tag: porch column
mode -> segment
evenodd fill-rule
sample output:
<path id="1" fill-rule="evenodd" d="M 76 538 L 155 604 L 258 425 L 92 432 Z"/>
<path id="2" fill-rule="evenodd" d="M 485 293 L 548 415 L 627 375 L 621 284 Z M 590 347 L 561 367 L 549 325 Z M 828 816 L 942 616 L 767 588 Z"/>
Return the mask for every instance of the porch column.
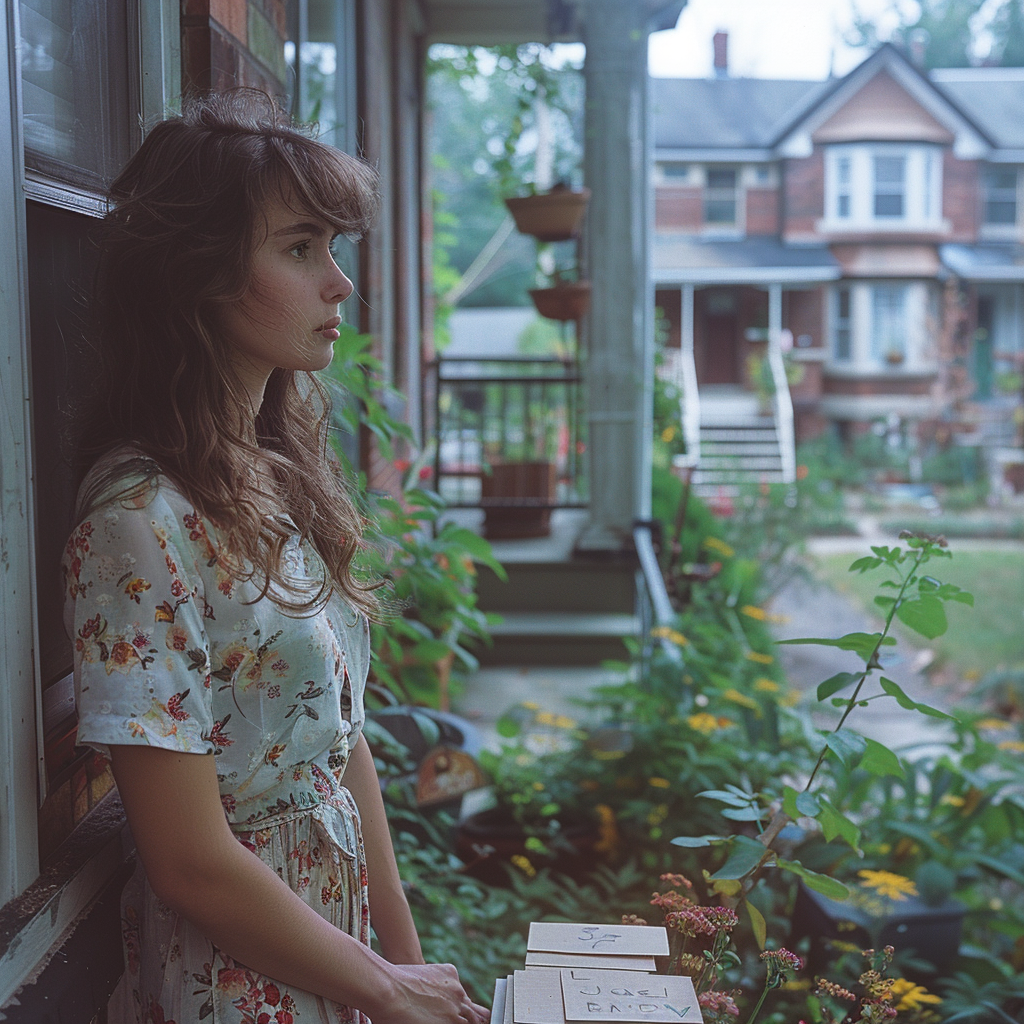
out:
<path id="1" fill-rule="evenodd" d="M 649 272 L 650 161 L 647 90 L 648 5 L 620 0 L 589 0 L 584 6 L 586 55 L 585 180 L 591 190 L 585 262 L 594 290 L 586 329 L 589 438 L 590 519 L 577 544 L 582 551 L 617 551 L 630 547 L 633 521 L 650 516 L 651 423 L 654 363 L 653 288 Z"/>
<path id="2" fill-rule="evenodd" d="M 772 350 L 779 349 L 782 329 L 782 283 L 771 283 L 769 287 L 769 333 L 768 344 Z"/>

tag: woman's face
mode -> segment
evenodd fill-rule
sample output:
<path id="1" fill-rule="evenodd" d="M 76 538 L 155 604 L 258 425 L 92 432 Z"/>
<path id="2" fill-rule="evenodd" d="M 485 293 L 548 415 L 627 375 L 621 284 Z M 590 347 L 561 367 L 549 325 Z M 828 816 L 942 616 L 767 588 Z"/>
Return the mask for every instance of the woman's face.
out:
<path id="1" fill-rule="evenodd" d="M 278 200 L 265 209 L 265 231 L 258 231 L 249 287 L 242 301 L 225 306 L 219 324 L 230 347 L 232 362 L 250 395 L 261 400 L 265 383 L 275 368 L 312 371 L 324 369 L 331 361 L 339 323 L 338 306 L 353 292 L 353 285 L 336 264 L 330 251 L 335 229 L 328 223 Z"/>

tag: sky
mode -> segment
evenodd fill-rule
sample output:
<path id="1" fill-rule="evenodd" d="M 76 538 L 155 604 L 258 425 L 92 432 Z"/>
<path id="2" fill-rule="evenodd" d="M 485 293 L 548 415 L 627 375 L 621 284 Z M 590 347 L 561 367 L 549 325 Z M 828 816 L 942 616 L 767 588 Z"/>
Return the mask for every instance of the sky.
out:
<path id="1" fill-rule="evenodd" d="M 655 77 L 710 77 L 712 73 L 712 37 L 718 28 L 728 31 L 729 69 L 730 76 L 821 80 L 828 77 L 830 69 L 837 75 L 845 75 L 869 54 L 847 46 L 842 38 L 852 24 L 855 9 L 878 23 L 884 39 L 891 0 L 689 0 L 675 29 L 652 34 L 649 49 L 649 69 Z"/>

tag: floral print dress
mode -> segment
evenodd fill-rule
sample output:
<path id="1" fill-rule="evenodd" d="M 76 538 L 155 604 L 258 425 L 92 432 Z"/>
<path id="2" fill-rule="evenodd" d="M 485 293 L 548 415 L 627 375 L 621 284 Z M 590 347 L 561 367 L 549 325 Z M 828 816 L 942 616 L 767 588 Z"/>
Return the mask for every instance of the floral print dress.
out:
<path id="1" fill-rule="evenodd" d="M 111 744 L 143 744 L 180 751 L 215 754 L 224 813 L 237 840 L 277 872 L 300 898 L 339 928 L 363 942 L 370 942 L 365 861 L 356 805 L 340 779 L 363 722 L 363 691 L 370 653 L 366 620 L 334 598 L 312 616 L 289 614 L 269 597 L 251 603 L 260 594 L 254 582 L 240 582 L 224 571 L 219 534 L 151 464 L 149 470 L 118 481 L 114 497 L 101 497 L 70 537 L 64 557 L 65 622 L 74 643 L 79 742 L 106 753 Z M 362 1013 L 267 978 L 232 960 L 153 894 L 140 863 L 121 900 L 125 969 L 108 1011 L 111 1024 L 285 1024 L 367 1022 Z M 292 578 L 314 581 L 321 564 L 314 548 L 295 534 L 286 545 L 284 570 Z"/>

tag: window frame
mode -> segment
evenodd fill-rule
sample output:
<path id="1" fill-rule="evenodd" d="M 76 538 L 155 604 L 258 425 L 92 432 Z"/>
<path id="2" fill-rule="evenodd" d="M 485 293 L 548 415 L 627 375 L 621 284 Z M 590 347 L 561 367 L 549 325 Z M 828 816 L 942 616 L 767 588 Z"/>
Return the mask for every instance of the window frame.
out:
<path id="1" fill-rule="evenodd" d="M 1021 213 L 1021 172 L 1020 165 L 986 164 L 981 168 L 980 183 L 980 206 L 979 225 L 982 233 L 990 237 L 1012 237 L 1016 235 Z M 1012 221 L 997 221 L 988 219 L 989 206 L 992 202 L 1013 202 L 1014 216 Z M 998 170 L 1012 170 L 1016 178 L 1012 187 L 994 187 L 989 180 L 991 174 Z M 1002 198 L 994 197 L 993 193 L 1005 193 Z"/>
<path id="2" fill-rule="evenodd" d="M 742 230 L 743 222 L 741 206 L 741 167 L 737 165 L 719 164 L 707 164 L 703 169 L 704 179 L 702 193 L 702 225 L 706 232 L 727 232 L 731 233 Z M 732 203 L 732 220 L 711 220 L 708 215 L 709 208 L 712 203 Z M 710 185 L 710 180 L 714 172 L 726 172 L 732 175 L 732 186 Z"/>
<path id="3" fill-rule="evenodd" d="M 834 362 L 847 366 L 851 365 L 854 359 L 853 310 L 853 289 L 850 284 L 844 283 L 835 287 L 832 292 L 832 328 L 831 332 L 832 346 L 832 358 Z M 843 312 L 843 300 L 845 296 L 846 307 L 845 316 Z M 845 345 L 841 345 L 841 338 L 845 338 Z"/>

